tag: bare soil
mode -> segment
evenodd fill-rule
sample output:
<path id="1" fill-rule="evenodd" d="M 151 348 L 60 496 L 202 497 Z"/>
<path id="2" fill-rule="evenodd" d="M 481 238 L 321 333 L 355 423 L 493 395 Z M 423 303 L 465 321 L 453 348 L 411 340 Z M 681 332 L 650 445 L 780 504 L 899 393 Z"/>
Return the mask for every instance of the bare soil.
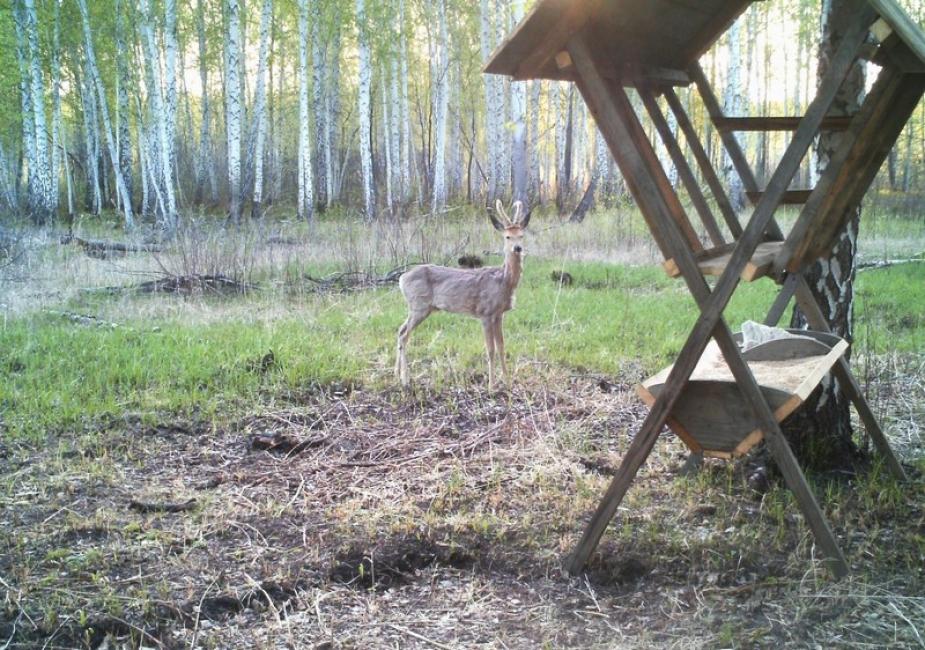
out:
<path id="1" fill-rule="evenodd" d="M 876 497 L 854 480 L 827 483 L 817 489 L 856 573 L 838 584 L 826 572 L 792 501 L 782 488 L 758 495 L 747 487 L 745 464 L 710 464 L 694 479 L 678 476 L 686 453 L 674 436 L 664 435 L 584 576 L 570 577 L 561 562 L 576 541 L 646 412 L 625 380 L 551 374 L 506 391 L 487 392 L 477 384 L 453 390 L 373 391 L 347 386 L 312 387 L 274 407 L 227 424 L 164 417 L 160 424 L 133 414 L 54 435 L 40 444 L 16 442 L 0 447 L 0 648 L 354 648 L 839 647 L 917 647 L 925 633 L 925 516 L 921 476 L 887 496 Z M 190 507 L 139 509 L 132 502 Z"/>

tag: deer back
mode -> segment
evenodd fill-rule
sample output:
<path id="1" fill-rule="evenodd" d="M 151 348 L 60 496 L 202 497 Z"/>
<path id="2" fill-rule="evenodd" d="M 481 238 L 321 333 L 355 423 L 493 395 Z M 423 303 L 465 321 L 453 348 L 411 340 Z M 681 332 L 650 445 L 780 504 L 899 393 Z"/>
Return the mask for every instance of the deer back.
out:
<path id="1" fill-rule="evenodd" d="M 467 314 L 481 318 L 497 315 L 512 308 L 513 287 L 506 281 L 503 268 L 493 267 L 474 269 L 461 269 L 432 265 L 421 265 L 401 275 L 399 286 L 412 310 L 438 310 Z"/>

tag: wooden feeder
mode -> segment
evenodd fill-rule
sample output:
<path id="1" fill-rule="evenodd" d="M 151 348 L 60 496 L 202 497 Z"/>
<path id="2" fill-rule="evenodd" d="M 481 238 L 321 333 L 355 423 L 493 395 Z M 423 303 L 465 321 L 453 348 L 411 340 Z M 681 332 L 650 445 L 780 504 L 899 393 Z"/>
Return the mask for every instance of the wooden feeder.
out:
<path id="1" fill-rule="evenodd" d="M 845 18 L 844 32 L 805 116 L 746 117 L 724 115 L 698 60 L 752 2 L 745 0 L 541 0 L 488 61 L 485 71 L 518 79 L 548 79 L 574 82 L 589 108 L 665 260 L 664 267 L 669 276 L 683 278 L 701 313 L 675 363 L 642 384 L 637 391 L 651 409 L 568 564 L 573 573 L 582 570 L 666 423 L 697 454 L 735 458 L 764 438 L 837 577 L 846 574 L 849 567 L 778 424 L 798 407 L 830 371 L 855 406 L 866 429 L 895 477 L 905 476 L 844 358 L 848 344 L 832 333 L 803 276 L 812 263 L 831 252 L 850 214 L 857 207 L 925 91 L 925 36 L 893 0 L 859 0 Z M 744 352 L 722 315 L 739 284 L 767 277 L 782 285 L 763 322 L 774 327 L 794 297 L 816 332 L 799 332 L 808 339 L 783 339 Z M 694 85 L 755 209 L 742 224 L 674 87 Z M 790 143 L 765 188 L 761 188 L 735 136 L 736 131 L 793 131 Z M 856 115 L 829 115 L 837 93 L 851 67 L 861 57 L 882 67 L 878 78 Z M 671 159 L 710 242 L 702 243 L 627 95 L 626 87 L 635 89 Z M 822 131 L 842 131 L 836 152 L 813 189 L 789 188 L 814 138 Z M 660 96 L 674 116 L 707 187 L 701 187 L 663 111 Z M 798 218 L 786 237 L 773 218 L 780 205 L 803 205 Z M 704 276 L 718 277 L 711 288 Z"/>

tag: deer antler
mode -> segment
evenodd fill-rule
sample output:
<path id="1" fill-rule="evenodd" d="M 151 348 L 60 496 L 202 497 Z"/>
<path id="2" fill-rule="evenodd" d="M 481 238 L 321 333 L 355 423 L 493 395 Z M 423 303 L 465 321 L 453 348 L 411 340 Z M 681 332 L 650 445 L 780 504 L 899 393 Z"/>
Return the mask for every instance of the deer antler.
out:
<path id="1" fill-rule="evenodd" d="M 504 208 L 501 199 L 496 200 L 496 210 L 507 226 L 513 225 L 511 220 Z"/>
<path id="2" fill-rule="evenodd" d="M 512 221 L 513 224 L 519 224 L 523 216 L 523 203 L 520 201 L 515 201 L 513 205 L 514 214 Z"/>

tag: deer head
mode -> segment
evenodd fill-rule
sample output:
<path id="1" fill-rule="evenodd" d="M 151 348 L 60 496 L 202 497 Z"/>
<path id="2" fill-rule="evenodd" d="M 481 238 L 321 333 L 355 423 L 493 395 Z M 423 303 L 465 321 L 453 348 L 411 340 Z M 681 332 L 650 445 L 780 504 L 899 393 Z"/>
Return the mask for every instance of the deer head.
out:
<path id="1" fill-rule="evenodd" d="M 523 202 L 516 201 L 513 206 L 514 214 L 512 219 L 506 212 L 501 201 L 497 200 L 494 212 L 490 208 L 488 215 L 495 229 L 504 233 L 504 250 L 505 256 L 512 254 L 520 256 L 524 253 L 523 241 L 526 228 L 532 215 L 532 210 L 524 214 Z M 499 214 L 497 218 L 494 213 Z"/>

